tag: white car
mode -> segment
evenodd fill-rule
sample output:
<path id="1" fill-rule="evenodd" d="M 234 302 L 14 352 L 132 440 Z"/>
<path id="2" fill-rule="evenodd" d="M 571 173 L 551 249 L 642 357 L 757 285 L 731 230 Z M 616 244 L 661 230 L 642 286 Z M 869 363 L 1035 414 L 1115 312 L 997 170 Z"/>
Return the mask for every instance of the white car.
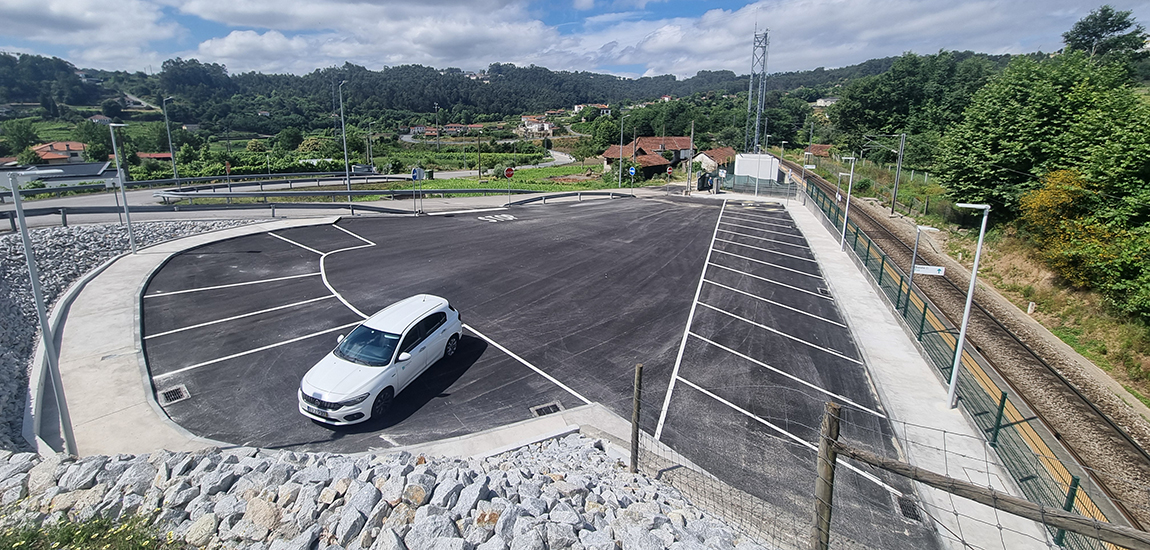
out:
<path id="1" fill-rule="evenodd" d="M 310 419 L 334 425 L 349 425 L 380 417 L 389 409 L 395 396 L 439 359 L 453 356 L 462 335 L 462 326 L 460 314 L 445 298 L 423 294 L 404 299 L 376 313 L 339 340 L 338 346 L 308 371 L 302 379 L 298 393 L 299 412 Z"/>

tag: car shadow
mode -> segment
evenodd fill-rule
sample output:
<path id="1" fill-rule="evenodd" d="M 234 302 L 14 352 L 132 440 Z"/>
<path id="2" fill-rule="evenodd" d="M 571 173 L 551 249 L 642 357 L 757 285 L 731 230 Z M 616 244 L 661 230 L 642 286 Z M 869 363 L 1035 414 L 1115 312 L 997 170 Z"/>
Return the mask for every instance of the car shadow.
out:
<path id="1" fill-rule="evenodd" d="M 417 378 L 394 399 L 391 409 L 380 419 L 370 419 L 362 423 L 346 426 L 335 426 L 313 421 L 337 434 L 333 439 L 346 435 L 374 432 L 392 427 L 405 421 L 435 398 L 445 396 L 445 392 L 471 368 L 487 350 L 489 344 L 481 339 L 465 335 L 460 340 L 454 357 L 440 359 Z"/>

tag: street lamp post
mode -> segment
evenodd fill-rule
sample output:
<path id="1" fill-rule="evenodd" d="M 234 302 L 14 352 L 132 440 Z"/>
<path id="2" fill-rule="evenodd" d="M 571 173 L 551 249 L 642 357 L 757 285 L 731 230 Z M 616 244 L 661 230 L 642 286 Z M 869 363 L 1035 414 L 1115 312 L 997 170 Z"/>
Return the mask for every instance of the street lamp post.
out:
<path id="1" fill-rule="evenodd" d="M 908 280 L 907 304 L 904 308 L 904 314 L 907 307 L 909 308 L 910 296 L 913 291 L 913 284 L 914 270 L 917 258 L 917 250 L 919 243 L 921 232 L 925 231 L 932 232 L 938 232 L 939 230 L 933 227 L 921 225 L 916 225 L 916 238 L 912 254 L 912 258 Z"/>
<path id="2" fill-rule="evenodd" d="M 175 179 L 178 187 L 179 187 L 179 178 L 171 133 L 168 114 L 166 107 L 166 103 L 174 97 L 167 97 L 162 99 L 162 104 L 165 121 L 165 125 L 167 132 L 167 136 L 169 143 L 169 150 L 171 157 L 171 161 L 173 172 L 173 179 Z"/>
<path id="3" fill-rule="evenodd" d="M 851 160 L 851 166 L 850 177 L 848 183 L 848 193 L 846 201 L 846 205 L 844 213 L 844 217 L 842 233 L 840 239 L 840 249 L 845 249 L 845 234 L 847 229 L 849 218 L 849 213 L 851 193 L 853 188 L 853 178 L 855 167 L 856 157 L 844 157 L 843 160 Z"/>
<path id="4" fill-rule="evenodd" d="M 369 120 L 368 125 L 369 131 L 367 137 L 367 144 L 368 158 L 369 164 L 372 169 L 372 173 L 375 173 L 372 137 L 373 129 L 373 123 Z"/>
<path id="5" fill-rule="evenodd" d="M 761 150 L 768 151 L 769 151 L 769 139 L 771 136 L 771 134 L 765 134 L 764 137 L 763 149 Z M 756 151 L 757 154 L 761 151 Z"/>
<path id="6" fill-rule="evenodd" d="M 113 152 L 116 162 L 117 174 L 123 206 L 128 228 L 129 239 L 133 254 L 137 253 L 137 246 L 134 238 L 134 234 L 130 217 L 130 212 L 126 195 L 124 177 L 121 167 L 121 158 L 118 151 L 115 133 L 115 128 L 127 126 L 124 124 L 116 124 L 114 123 L 109 125 L 113 148 Z"/>
<path id="7" fill-rule="evenodd" d="M 345 182 L 348 193 L 348 197 L 349 207 L 352 200 L 350 193 L 351 189 L 350 182 L 349 161 L 348 157 L 346 133 L 346 127 L 344 115 L 344 108 L 342 94 L 342 86 L 346 83 L 346 79 L 340 83 L 338 88 L 339 92 L 340 112 L 341 130 L 345 163 Z"/>
<path id="8" fill-rule="evenodd" d="M 22 239 L 29 276 L 46 356 L 48 360 L 48 367 L 64 439 L 65 452 L 72 455 L 78 454 L 58 363 L 58 357 L 53 332 L 49 324 L 47 314 L 31 240 L 29 236 L 24 215 L 18 181 L 18 176 L 28 175 L 30 172 L 10 172 L 9 180 Z M 34 173 L 38 175 L 63 172 L 60 170 L 42 170 Z"/>
<path id="9" fill-rule="evenodd" d="M 435 113 L 435 117 L 437 144 L 437 153 L 440 149 L 440 136 L 441 132 L 439 126 L 439 110 L 438 103 L 434 101 Z"/>
<path id="10" fill-rule="evenodd" d="M 619 154 L 618 171 L 619 175 L 618 186 L 621 190 L 622 173 L 623 167 L 622 163 L 623 157 L 623 133 L 624 127 L 623 120 L 631 115 L 621 115 L 620 122 L 620 133 Z"/>
<path id="11" fill-rule="evenodd" d="M 806 191 L 807 183 L 805 179 L 807 167 L 810 163 L 810 158 L 813 154 L 809 151 L 804 151 L 803 164 L 802 178 L 803 194 L 803 203 L 805 206 Z"/>
<path id="12" fill-rule="evenodd" d="M 973 295 L 975 291 L 979 261 L 987 223 L 990 206 L 986 204 L 980 204 L 958 203 L 957 208 L 983 210 L 983 215 L 967 296 L 953 363 L 948 392 L 948 402 L 951 408 L 957 407 L 957 387 L 958 375 L 961 364 L 962 351 L 972 305 Z"/>

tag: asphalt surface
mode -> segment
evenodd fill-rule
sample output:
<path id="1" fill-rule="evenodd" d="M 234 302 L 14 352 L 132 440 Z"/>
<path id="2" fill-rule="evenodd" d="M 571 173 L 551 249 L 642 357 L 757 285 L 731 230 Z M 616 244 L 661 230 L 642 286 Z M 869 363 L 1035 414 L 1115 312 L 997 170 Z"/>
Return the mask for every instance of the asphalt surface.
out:
<path id="1" fill-rule="evenodd" d="M 195 434 L 240 445 L 348 452 L 412 444 L 465 434 L 530 418 L 534 407 L 554 402 L 566 408 L 596 401 L 629 418 L 635 363 L 644 364 L 642 427 L 719 478 L 784 509 L 810 509 L 818 430 L 824 402 L 832 399 L 844 405 L 843 440 L 893 456 L 893 436 L 856 347 L 801 233 L 782 207 L 670 198 L 648 198 L 561 204 L 453 216 L 347 219 L 336 225 L 299 228 L 229 240 L 190 250 L 171 259 L 146 286 L 142 312 L 145 352 L 157 392 L 183 385 L 191 397 L 163 407 L 172 419 Z M 310 422 L 297 412 L 295 393 L 302 375 L 361 319 L 404 297 L 423 292 L 445 296 L 458 308 L 468 329 L 455 357 L 438 362 L 397 397 L 392 415 L 343 429 Z M 936 548 L 938 543 L 922 524 L 905 520 L 882 482 L 907 492 L 910 485 L 880 475 L 872 480 L 841 466 L 836 491 L 835 533 L 882 548 Z"/>

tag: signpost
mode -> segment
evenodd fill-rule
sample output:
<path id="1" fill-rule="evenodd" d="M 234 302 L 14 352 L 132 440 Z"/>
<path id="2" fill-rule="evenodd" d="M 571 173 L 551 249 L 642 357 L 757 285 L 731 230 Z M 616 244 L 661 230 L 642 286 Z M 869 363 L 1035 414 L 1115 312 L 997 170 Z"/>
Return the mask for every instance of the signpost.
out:
<path id="1" fill-rule="evenodd" d="M 425 170 L 417 167 L 412 169 L 412 182 L 418 182 L 425 178 Z M 419 194 L 414 186 L 413 189 L 413 214 L 418 217 L 419 211 L 417 193 Z"/>
<path id="2" fill-rule="evenodd" d="M 913 271 L 917 275 L 943 276 L 945 272 L 945 267 L 941 266 L 915 265 Z"/>
<path id="3" fill-rule="evenodd" d="M 507 167 L 504 172 L 505 177 L 508 179 L 508 206 L 511 202 L 511 179 L 514 173 L 514 169 L 511 167 Z"/>

